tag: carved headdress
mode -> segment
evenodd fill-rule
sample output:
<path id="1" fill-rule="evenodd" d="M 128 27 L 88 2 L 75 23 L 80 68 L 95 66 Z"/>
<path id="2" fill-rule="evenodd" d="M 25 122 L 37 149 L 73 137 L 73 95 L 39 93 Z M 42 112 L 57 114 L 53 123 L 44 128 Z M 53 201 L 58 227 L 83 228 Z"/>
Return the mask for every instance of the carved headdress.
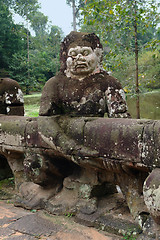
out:
<path id="1" fill-rule="evenodd" d="M 61 70 L 63 73 L 66 68 L 66 63 L 68 51 L 71 47 L 81 46 L 85 46 L 90 47 L 94 50 L 94 49 L 98 48 L 102 49 L 103 48 L 101 42 L 100 44 L 100 40 L 96 34 L 92 33 L 85 33 L 72 31 L 69 35 L 66 36 L 61 44 L 60 57 L 61 66 Z"/>

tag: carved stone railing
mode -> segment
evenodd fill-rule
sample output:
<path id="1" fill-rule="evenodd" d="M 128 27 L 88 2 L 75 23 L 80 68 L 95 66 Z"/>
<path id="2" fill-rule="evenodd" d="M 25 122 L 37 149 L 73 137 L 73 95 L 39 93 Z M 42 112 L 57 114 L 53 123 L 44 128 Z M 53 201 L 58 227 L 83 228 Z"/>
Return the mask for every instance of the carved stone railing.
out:
<path id="1" fill-rule="evenodd" d="M 16 203 L 29 208 L 39 208 L 47 205 L 52 213 L 62 212 L 69 208 L 76 211 L 81 207 L 88 204 L 91 212 L 95 210 L 99 195 L 106 194 L 106 191 L 114 192 L 115 185 L 119 185 L 133 217 L 142 227 L 144 219 L 142 213 L 150 212 L 159 230 L 160 210 L 160 173 L 160 121 L 125 119 L 92 118 L 86 117 L 73 118 L 65 116 L 45 117 L 32 118 L 0 115 L 0 155 L 7 159 L 10 166 L 15 177 L 15 182 L 19 197 Z M 47 204 L 48 199 L 52 199 L 48 205 Z"/>

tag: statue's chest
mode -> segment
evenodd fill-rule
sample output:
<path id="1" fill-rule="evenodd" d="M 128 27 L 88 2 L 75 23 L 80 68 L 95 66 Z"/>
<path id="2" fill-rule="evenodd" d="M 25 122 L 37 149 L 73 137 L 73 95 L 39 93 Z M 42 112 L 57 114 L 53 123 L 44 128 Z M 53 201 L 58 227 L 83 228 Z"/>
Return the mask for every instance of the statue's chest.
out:
<path id="1" fill-rule="evenodd" d="M 61 97 L 63 108 L 67 111 L 75 112 L 78 114 L 88 115 L 89 114 L 99 115 L 104 114 L 105 108 L 105 100 L 104 93 L 101 89 L 100 84 L 96 83 L 93 83 L 89 85 L 84 84 L 84 83 L 79 82 L 77 83 L 67 84 L 67 85 L 63 87 L 63 91 L 61 91 Z"/>

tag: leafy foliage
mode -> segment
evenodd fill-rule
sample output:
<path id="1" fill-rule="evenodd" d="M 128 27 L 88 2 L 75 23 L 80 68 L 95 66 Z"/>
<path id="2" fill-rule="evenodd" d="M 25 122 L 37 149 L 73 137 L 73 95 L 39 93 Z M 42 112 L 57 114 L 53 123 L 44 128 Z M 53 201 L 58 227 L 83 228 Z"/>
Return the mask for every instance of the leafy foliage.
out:
<path id="1" fill-rule="evenodd" d="M 9 0 L 10 4 L 10 7 L 14 9 L 14 11 L 20 15 L 20 16 L 25 17 L 27 18 L 25 19 L 30 19 L 30 18 L 40 7 L 38 3 L 38 0 Z M 8 0 L 4 0 L 6 1 Z"/>
<path id="2" fill-rule="evenodd" d="M 115 71 L 115 76 L 119 72 L 125 73 L 124 75 L 120 74 L 123 80 L 128 73 L 128 69 L 132 69 L 132 76 L 125 78 L 126 82 L 124 86 L 127 85 L 128 79 L 132 86 L 137 87 L 138 83 L 137 81 L 139 76 L 143 75 L 142 71 L 141 73 L 142 68 L 140 69 L 140 73 L 138 75 L 138 53 L 147 51 L 151 49 L 156 49 L 159 43 L 157 38 L 159 33 L 158 24 L 160 21 L 158 10 L 158 4 L 155 0 L 151 1 L 141 0 L 117 0 L 119 1 L 111 0 L 87 0 L 87 4 L 85 6 L 82 10 L 82 15 L 84 15 L 84 20 L 82 21 L 81 30 L 84 31 L 91 32 L 93 31 L 97 33 L 101 39 L 104 47 L 104 58 L 105 62 L 104 67 L 105 69 Z M 136 77 L 136 85 L 131 82 L 131 78 L 132 80 Z M 153 84 L 155 82 L 152 81 L 153 87 L 160 84 Z M 159 81 L 159 80 L 156 74 L 156 78 L 154 81 Z M 150 85 L 146 84 L 146 88 Z M 134 72 L 136 68 L 137 72 Z M 136 60 L 134 64 L 134 59 Z M 135 56 L 132 55 L 135 53 Z M 119 71 L 117 70 L 119 67 Z M 120 80 L 122 79 L 118 77 Z"/>
<path id="3" fill-rule="evenodd" d="M 160 58 L 159 51 L 158 49 L 154 51 L 150 50 L 144 51 L 139 54 L 139 86 L 140 92 L 144 92 L 149 91 L 152 89 L 156 89 L 160 88 Z M 135 93 L 135 74 L 134 59 L 134 55 L 132 54 L 119 54 L 114 57 L 111 57 L 108 55 L 107 69 L 112 72 L 113 75 L 120 80 L 126 92 L 133 93 Z"/>
<path id="4" fill-rule="evenodd" d="M 41 36 L 42 34 L 42 37 L 45 33 L 47 26 L 48 21 L 48 17 L 44 15 L 44 14 L 40 12 L 37 12 L 35 13 L 30 16 L 31 26 L 34 31 L 36 35 L 37 36 Z"/>
<path id="5" fill-rule="evenodd" d="M 1 56 L 0 60 L 0 64 L 1 68 L 9 67 L 8 66 L 9 64 L 13 54 L 22 50 L 26 47 L 26 42 L 24 38 L 25 30 L 25 29 L 23 26 L 14 24 L 12 20 L 12 16 L 9 10 L 9 7 L 4 4 L 3 5 L 3 1 L 0 1 L 0 56 Z"/>
<path id="6" fill-rule="evenodd" d="M 41 90 L 45 83 L 50 77 L 54 76 L 59 69 L 59 61 L 60 43 L 62 39 L 62 34 L 61 30 L 56 26 L 52 26 L 52 27 L 49 33 L 45 32 L 42 36 L 41 33 L 37 33 L 39 36 L 31 37 L 30 42 L 31 40 L 30 47 L 30 60 L 29 65 L 30 73 L 30 77 L 28 78 L 28 71 L 27 51 L 21 52 L 21 54 L 14 54 L 11 63 L 9 67 L 11 77 L 18 81 L 21 85 L 24 91 L 26 91 L 26 87 L 29 86 L 30 90 L 35 91 L 41 91 Z"/>
<path id="7" fill-rule="evenodd" d="M 88 0 L 86 5 L 82 10 L 82 15 L 84 15 L 84 19 L 82 23 L 82 29 L 88 31 L 88 28 L 96 31 L 100 36 L 105 44 L 117 54 L 117 52 L 122 51 L 134 51 L 134 24 L 136 19 L 138 26 L 138 35 L 139 47 L 144 46 L 147 42 L 151 41 L 155 34 L 157 25 L 160 20 L 157 8 L 158 7 L 155 0 L 151 1 L 139 0 L 135 1 L 127 0 L 121 0 L 117 1 L 111 0 Z M 136 5 L 134 4 L 136 1 Z"/>
<path id="8" fill-rule="evenodd" d="M 57 26 L 50 26 L 48 21 L 48 17 L 42 13 L 37 10 L 39 6 L 38 5 L 37 0 L 29 0 L 25 1 L 13 0 L 0 0 L 0 56 L 1 54 L 0 63 L 0 68 L 4 69 L 9 73 L 10 77 L 18 81 L 22 87 L 23 91 L 27 92 L 31 91 L 40 91 L 44 84 L 50 77 L 54 76 L 59 69 L 59 61 L 60 43 L 62 39 L 63 33 L 61 29 Z M 32 36 L 28 29 L 27 29 L 22 25 L 14 24 L 11 13 L 10 8 L 14 9 L 18 13 L 30 21 L 30 25 L 35 32 L 35 36 Z"/>

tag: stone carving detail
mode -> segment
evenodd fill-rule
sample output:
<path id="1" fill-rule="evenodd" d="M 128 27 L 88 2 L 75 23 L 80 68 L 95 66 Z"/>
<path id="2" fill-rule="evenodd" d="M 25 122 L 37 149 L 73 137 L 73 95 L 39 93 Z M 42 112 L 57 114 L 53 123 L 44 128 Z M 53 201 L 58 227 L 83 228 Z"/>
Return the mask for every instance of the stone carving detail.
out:
<path id="1" fill-rule="evenodd" d="M 12 115 L 16 115 L 23 116 L 24 114 L 24 106 L 23 94 L 19 85 L 17 82 L 9 78 L 0 78 L 0 114 Z"/>
<path id="2" fill-rule="evenodd" d="M 64 40 L 61 47 L 61 55 L 60 53 L 61 67 L 60 72 L 54 77 L 47 82 L 42 93 L 40 112 L 40 116 L 50 116 L 58 114 L 65 114 L 75 116 L 104 116 L 105 112 L 110 117 L 128 117 L 130 116 L 127 109 L 124 92 L 118 80 L 111 76 L 102 69 L 102 54 L 103 52 L 101 44 L 98 37 L 94 34 L 71 32 Z"/>
<path id="3" fill-rule="evenodd" d="M 40 117 L 32 118 L 0 115 L 0 155 L 7 159 L 14 175 L 18 194 L 15 205 L 30 208 L 43 208 L 54 214 L 62 214 L 69 212 L 77 216 L 82 215 L 95 217 L 103 213 L 99 209 L 99 201 L 116 192 L 116 184 L 120 187 L 133 218 L 144 231 L 148 223 L 149 211 L 156 224 L 157 240 L 160 232 L 159 191 L 160 143 L 160 121 L 136 120 L 130 118 L 127 108 L 123 90 L 119 82 L 102 69 L 102 46 L 96 34 L 79 33 L 71 32 L 62 42 L 60 58 L 61 62 L 60 72 L 46 83 L 42 94 L 40 110 Z M 109 118 L 103 118 L 106 113 Z"/>

